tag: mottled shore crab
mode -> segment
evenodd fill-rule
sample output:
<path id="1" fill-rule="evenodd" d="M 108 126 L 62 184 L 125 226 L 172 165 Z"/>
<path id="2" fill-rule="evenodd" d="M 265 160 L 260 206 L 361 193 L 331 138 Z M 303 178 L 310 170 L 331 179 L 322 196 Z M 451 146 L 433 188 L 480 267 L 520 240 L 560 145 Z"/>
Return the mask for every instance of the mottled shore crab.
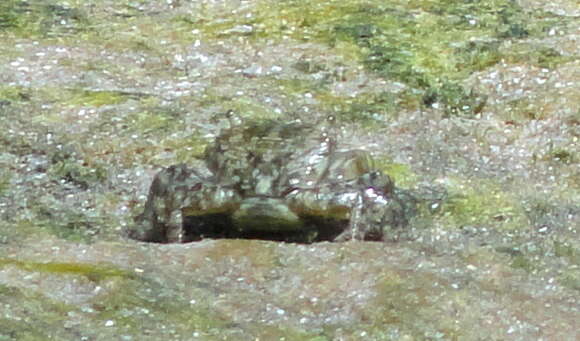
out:
<path id="1" fill-rule="evenodd" d="M 131 238 L 143 241 L 166 243 L 187 242 L 208 238 L 250 238 L 309 243 L 317 241 L 383 240 L 390 230 L 406 225 L 413 208 L 412 195 L 402 196 L 389 176 L 376 169 L 369 152 L 341 147 L 330 129 L 324 125 L 307 125 L 298 120 L 283 121 L 278 119 L 244 120 L 228 111 L 224 126 L 213 143 L 207 147 L 203 158 L 205 166 L 195 169 L 182 165 L 175 165 L 161 171 L 154 177 L 143 213 L 136 218 L 136 224 L 128 233 Z"/>

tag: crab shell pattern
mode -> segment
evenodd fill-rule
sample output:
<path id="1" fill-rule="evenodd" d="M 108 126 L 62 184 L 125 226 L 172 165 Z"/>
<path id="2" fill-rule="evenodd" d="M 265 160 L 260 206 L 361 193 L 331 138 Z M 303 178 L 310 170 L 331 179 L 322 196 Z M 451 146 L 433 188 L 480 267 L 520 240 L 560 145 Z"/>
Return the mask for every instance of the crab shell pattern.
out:
<path id="1" fill-rule="evenodd" d="M 324 125 L 307 125 L 299 121 L 260 120 L 244 121 L 228 112 L 228 118 L 217 138 L 205 151 L 204 160 L 205 166 L 195 169 L 182 165 L 172 166 L 159 172 L 153 180 L 143 214 L 136 217 L 136 224 L 128 232 L 129 237 L 143 241 L 165 243 L 189 242 L 207 238 L 247 238 L 309 243 L 317 241 L 384 240 L 390 231 L 407 224 L 411 207 L 407 199 L 402 199 L 389 176 L 374 168 L 370 154 L 364 150 L 343 148 L 338 144 L 332 129 Z"/>

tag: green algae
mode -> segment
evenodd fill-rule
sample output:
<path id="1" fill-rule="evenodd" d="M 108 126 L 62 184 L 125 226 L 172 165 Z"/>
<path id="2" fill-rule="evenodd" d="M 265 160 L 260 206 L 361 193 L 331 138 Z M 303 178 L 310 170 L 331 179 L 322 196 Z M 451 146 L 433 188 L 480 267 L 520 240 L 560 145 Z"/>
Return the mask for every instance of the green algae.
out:
<path id="1" fill-rule="evenodd" d="M 161 131 L 165 131 L 169 130 L 172 126 L 173 121 L 170 115 L 163 112 L 151 111 L 145 111 L 129 115 L 127 118 L 131 125 L 131 128 L 140 133 L 143 134 L 159 133 Z"/>
<path id="2" fill-rule="evenodd" d="M 321 108 L 325 111 L 330 112 L 340 121 L 356 123 L 361 124 L 366 127 L 375 127 L 377 122 L 391 120 L 396 118 L 398 114 L 398 109 L 405 99 L 403 93 L 402 98 L 389 92 L 367 93 L 351 98 L 346 98 L 334 95 L 327 91 L 321 91 L 319 90 L 314 97 L 319 101 Z"/>
<path id="3" fill-rule="evenodd" d="M 422 91 L 422 100 L 425 105 L 431 105 L 436 102 L 442 103 L 449 114 L 465 113 L 476 114 L 481 110 L 486 98 L 463 88 L 461 81 L 474 72 L 497 63 L 500 59 L 497 41 L 486 41 L 497 27 L 473 27 L 458 25 L 457 20 L 468 20 L 463 17 L 468 14 L 476 18 L 478 14 L 489 9 L 485 5 L 477 8 L 471 6 L 467 9 L 461 6 L 453 7 L 459 3 L 439 2 L 420 5 L 416 8 L 417 14 L 411 14 L 410 9 L 406 9 L 386 7 L 358 8 L 356 12 L 335 27 L 335 39 L 351 39 L 360 47 L 363 54 L 363 63 L 368 69 L 388 78 L 400 81 L 414 88 Z M 488 15 L 484 19 L 488 25 L 498 24 L 497 18 Z"/>
<path id="4" fill-rule="evenodd" d="M 527 98 L 518 99 L 512 100 L 506 103 L 505 116 L 506 120 L 512 122 L 516 122 L 520 123 L 524 121 L 532 120 L 537 119 L 541 119 L 545 118 L 542 112 L 538 110 L 538 105 Z"/>
<path id="5" fill-rule="evenodd" d="M 133 152 L 125 154 L 129 158 L 124 160 L 129 166 L 135 158 L 143 159 L 144 163 L 153 162 L 157 163 L 163 160 L 156 160 L 161 153 L 171 153 L 175 157 L 174 162 L 182 162 L 186 163 L 194 161 L 202 156 L 206 146 L 209 141 L 198 133 L 198 129 L 186 129 L 183 118 L 186 114 L 181 109 L 170 107 L 166 107 L 144 103 L 139 111 L 128 114 L 122 121 L 129 127 L 122 134 L 130 134 L 135 139 L 135 143 L 129 147 Z M 152 138 L 163 136 L 156 144 L 152 144 L 148 139 L 142 137 Z M 115 145 L 111 145 L 110 148 L 116 149 Z"/>
<path id="6" fill-rule="evenodd" d="M 5 169 L 1 170 L 0 171 L 0 195 L 2 195 L 10 189 L 10 181 L 13 175 L 9 170 L 3 170 Z"/>
<path id="7" fill-rule="evenodd" d="M 72 309 L 69 305 L 54 301 L 32 290 L 23 289 L 4 285 L 0 285 L 0 311 L 3 315 L 0 319 L 0 340 L 26 340 L 35 341 L 46 340 L 54 338 L 67 339 L 73 337 L 68 332 L 54 327 L 61 325 L 63 317 L 66 313 Z"/>
<path id="8" fill-rule="evenodd" d="M 415 185 L 420 178 L 411 170 L 410 165 L 393 162 L 390 158 L 382 157 L 374 157 L 374 165 L 380 170 L 391 177 L 394 181 L 397 186 L 408 187 Z"/>
<path id="9" fill-rule="evenodd" d="M 576 153 L 575 152 L 565 148 L 554 148 L 548 153 L 547 158 L 556 161 L 566 164 L 570 164 L 577 163 L 580 161 L 580 156 Z"/>
<path id="10" fill-rule="evenodd" d="M 390 117 L 397 114 L 398 110 L 397 105 L 407 108 L 416 108 L 418 104 L 428 104 L 435 101 L 442 101 L 449 97 L 452 101 L 445 105 L 461 106 L 463 101 L 470 101 L 469 92 L 458 85 L 460 80 L 453 80 L 432 86 L 428 83 L 416 86 L 422 91 L 418 94 L 414 91 L 408 91 L 396 96 L 405 96 L 410 100 L 402 102 L 397 101 L 393 104 L 371 95 L 358 96 L 352 99 L 339 96 L 331 97 L 323 86 L 320 90 L 316 86 L 325 84 L 315 82 L 311 84 L 295 82 L 284 88 L 283 92 L 288 92 L 298 95 L 310 93 L 323 102 L 324 108 L 338 108 L 337 112 L 344 114 L 343 118 L 372 122 L 377 116 Z M 494 65 L 499 58 L 503 58 L 509 63 L 531 63 L 538 66 L 550 68 L 559 66 L 567 57 L 548 49 L 535 55 L 533 44 L 528 47 L 516 42 L 509 47 L 502 46 L 501 39 L 511 36 L 515 39 L 522 37 L 535 35 L 534 29 L 525 24 L 525 20 L 510 28 L 508 24 L 496 32 L 498 37 L 484 38 L 453 46 L 454 53 L 465 55 L 457 65 L 464 65 L 471 70 L 480 70 Z M 140 311 L 140 307 L 144 306 L 155 314 L 160 313 L 159 320 L 153 317 L 144 318 L 145 323 L 150 322 L 152 326 L 149 330 L 157 328 L 162 330 L 165 326 L 160 320 L 166 318 L 172 321 L 181 321 L 185 324 L 191 322 L 183 317 L 179 317 L 179 313 L 191 316 L 193 326 L 198 326 L 208 334 L 202 332 L 202 337 L 211 338 L 211 335 L 223 339 L 228 337 L 214 330 L 222 328 L 226 334 L 228 326 L 213 322 L 212 318 L 208 317 L 203 310 L 192 309 L 190 305 L 183 303 L 172 305 L 171 310 L 166 312 L 162 305 L 147 305 L 156 298 L 144 296 L 139 292 L 139 298 L 133 300 L 126 298 L 120 305 L 114 305 L 115 294 L 113 292 L 106 303 L 111 305 L 98 306 L 104 313 L 100 316 L 99 325 L 103 325 L 110 319 L 115 320 L 120 319 L 122 325 L 126 321 L 134 335 L 144 335 L 143 331 L 136 321 L 140 321 L 140 314 L 133 317 L 124 316 L 128 313 Z M 160 41 L 171 36 L 170 25 L 163 25 L 164 18 L 154 17 L 148 18 L 143 16 L 143 12 L 136 4 L 129 13 L 135 20 L 123 20 L 115 8 L 109 13 L 115 13 L 110 16 L 104 26 L 115 20 L 122 23 L 121 28 L 122 34 L 115 35 L 116 41 L 107 41 L 116 34 L 102 37 L 97 34 L 89 37 L 96 46 L 102 42 L 109 44 L 106 48 L 116 49 L 129 52 L 134 50 L 155 52 L 155 49 L 160 47 Z M 136 148 L 132 146 L 126 146 L 126 137 L 120 138 L 113 137 L 109 143 L 117 145 L 116 149 L 104 149 L 94 148 L 94 152 L 99 151 L 104 158 L 107 153 L 119 153 L 123 159 L 134 159 L 133 153 L 144 153 L 153 154 L 166 149 L 175 151 L 178 160 L 187 160 L 193 155 L 201 155 L 205 140 L 197 136 L 182 138 L 165 138 L 160 143 L 154 138 L 148 141 L 149 145 L 142 145 Z M 58 310 L 53 320 L 42 315 L 38 315 L 36 319 L 23 322 L 16 322 L 3 319 L 0 322 L 0 335 L 7 335 L 11 338 L 24 340 L 29 339 L 45 340 L 51 338 L 56 338 L 54 334 L 44 331 L 50 324 L 42 324 L 43 320 L 58 325 L 65 314 L 65 310 Z M 367 70 L 383 75 L 387 73 L 379 68 L 373 70 L 369 68 L 367 50 L 360 47 L 359 42 L 368 35 L 373 34 L 378 35 L 378 31 L 366 31 L 364 27 L 353 37 L 345 34 L 331 43 L 334 50 L 351 59 L 366 63 Z M 171 115 L 155 117 L 156 113 L 153 111 L 144 113 L 138 119 L 139 124 L 136 128 L 146 133 L 148 138 L 156 135 L 167 135 L 170 130 L 176 128 L 169 125 L 172 119 Z M 382 296 L 381 306 L 391 308 L 391 316 L 397 316 L 393 311 L 397 309 L 404 309 L 406 304 L 410 307 L 404 321 L 417 321 L 417 313 L 421 308 L 414 305 L 411 298 L 397 300 Z M 373 324 L 374 320 L 368 320 L 364 315 L 361 331 L 367 331 L 366 338 L 373 339 L 405 339 L 405 337 L 397 338 L 388 336 L 389 331 L 397 330 L 396 326 L 389 328 L 380 323 Z M 414 175 L 410 171 L 408 166 L 395 164 L 386 166 L 381 168 L 394 177 L 397 183 L 403 186 L 415 184 Z M 458 210 L 471 209 L 475 206 L 480 208 L 474 211 L 481 215 L 475 221 L 484 224 L 491 216 L 493 222 L 498 221 L 503 224 L 502 217 L 491 212 L 486 212 L 481 208 L 481 204 L 477 205 L 460 203 Z M 568 270 L 559 280 L 566 286 L 575 290 L 580 290 L 578 271 Z M 574 150 L 563 151 L 547 155 L 541 161 L 553 160 L 566 165 L 570 164 L 568 160 L 574 160 Z M 30 95 L 24 87 L 13 92 L 7 91 L 6 99 L 13 103 L 25 103 L 30 99 Z M 555 246 L 556 254 L 566 262 L 570 259 L 577 259 L 578 252 L 569 249 L 569 244 Z M 310 39 L 315 40 L 319 36 L 313 33 L 313 28 L 318 19 L 312 17 L 296 30 L 297 39 L 302 39 L 302 29 L 310 31 Z M 529 108 L 523 107 L 522 120 L 537 119 L 543 119 L 542 113 L 536 111 L 532 102 Z M 534 264 L 534 260 L 525 254 L 520 256 L 515 255 L 512 265 L 523 269 L 527 266 Z M 90 96 L 86 96 L 87 101 L 83 100 L 75 103 L 69 103 L 73 106 L 98 106 L 111 104 L 116 105 L 121 103 L 102 101 L 103 105 L 98 101 L 91 103 Z M 404 283 L 401 287 L 385 285 L 384 290 L 393 290 L 394 294 L 404 297 L 410 292 L 404 289 L 413 283 Z M 75 215 L 65 224 L 73 230 L 78 230 L 82 225 L 83 215 Z M 400 71 L 404 77 L 405 63 L 413 65 L 414 61 L 412 58 L 404 59 L 405 55 L 402 55 L 403 63 L 393 63 L 401 70 L 393 70 L 394 74 L 395 78 Z M 286 331 L 295 339 L 302 336 L 301 332 L 281 328 L 267 335 L 281 336 Z M 254 106 L 247 103 L 240 103 L 240 109 L 250 108 L 251 113 L 259 113 L 266 109 Z M 42 231 L 39 235 L 35 227 L 31 227 L 26 230 L 19 227 L 15 230 L 26 232 L 28 236 L 33 235 L 42 239 Z M 321 65 L 302 66 L 302 71 L 306 73 L 321 71 Z M 97 63 L 89 67 L 95 70 L 110 70 L 111 65 Z M 119 292 L 119 297 L 130 294 L 137 286 L 128 286 Z M 453 334 L 448 334 L 443 330 L 441 335 L 431 335 L 430 339 L 452 338 Z M 257 31 L 256 38 L 263 39 L 269 39 L 270 33 L 263 31 Z M 3 304 L 8 297 L 18 295 L 18 291 L 8 290 L 2 300 Z M 142 29 L 129 34 L 123 31 L 136 24 Z M 25 299 L 19 296 L 21 301 L 17 301 L 12 305 L 23 305 L 28 304 L 25 300 L 32 300 L 28 295 Z M 417 82 L 413 77 L 422 77 L 420 73 L 410 75 L 407 85 Z M 494 198 L 483 200 L 485 205 L 498 205 Z M 195 34 L 188 38 L 184 35 L 176 37 L 184 41 L 195 39 Z M 478 199 L 471 197 L 453 199 L 468 202 Z M 69 334 L 61 339 L 76 339 L 78 335 Z M 220 35 L 220 39 L 225 38 L 229 35 L 241 35 L 234 32 Z M 462 212 L 460 220 L 472 222 Z M 169 295 L 161 296 L 165 301 L 175 299 Z M 126 168 L 136 165 L 127 163 L 117 165 Z M 191 333 L 187 334 L 183 332 L 182 339 L 191 338 Z M 98 183 L 86 177 L 86 182 L 93 185 Z M 333 339 L 331 337 L 314 337 L 315 340 Z M 340 30 L 328 30 L 326 34 L 336 34 Z M 416 339 L 428 338 L 422 334 L 414 335 Z M 346 326 L 337 326 L 338 331 L 335 335 L 340 333 Z M 353 334 L 359 336 L 357 327 L 352 327 Z M 291 28 L 284 28 L 283 34 L 290 34 Z M 469 337 L 469 333 L 454 338 L 459 339 Z M 48 305 L 44 313 L 53 310 L 52 306 Z M 443 324 L 447 322 L 445 317 L 437 320 Z M 233 23 L 227 22 L 223 25 L 228 29 Z M 189 143 L 194 150 L 188 151 L 181 148 L 188 148 Z M 483 196 L 489 196 L 489 192 L 483 189 Z M 62 223 L 58 221 L 59 227 L 50 227 L 57 231 Z M 14 144 L 21 143 L 10 139 L 9 143 Z M 154 291 L 162 291 L 157 287 L 150 287 Z M 423 302 L 426 307 L 430 307 L 430 302 Z M 151 151 L 142 151 L 138 148 L 147 148 Z M 576 180 L 576 188 L 579 188 L 580 181 Z M 92 329 L 93 325 L 87 325 L 85 329 Z M 113 338 L 123 336 L 113 333 Z M 154 26 L 158 27 L 158 31 L 152 31 Z M 54 122 L 64 126 L 60 121 L 55 120 Z M 392 54 L 397 57 L 397 49 Z M 419 324 L 423 315 L 419 314 Z M 66 174 L 63 178 L 59 175 L 58 179 L 67 178 Z M 178 322 L 170 322 L 169 326 L 173 325 Z M 270 326 L 264 326 L 264 328 L 277 328 Z M 174 297 L 181 297 L 178 292 Z M 0 297 L 3 290 L 0 286 Z M 121 70 L 113 69 L 113 73 Z M 109 117 L 101 117 L 106 121 Z M 141 33 L 147 33 L 140 38 Z M 413 46 L 407 46 L 404 48 L 413 48 Z M 90 138 L 100 138 L 92 135 Z M 248 328 L 243 325 L 238 328 Z M 185 125 L 177 128 L 184 129 Z M 512 47 L 518 49 L 513 52 Z M 110 124 L 110 122 L 103 122 L 103 124 Z M 317 6 L 319 5 L 311 3 L 310 5 Z M 253 35 L 246 36 L 252 39 Z M 456 96 L 459 100 L 453 101 Z M 511 200 L 508 194 L 506 199 Z M 62 238 L 71 238 L 70 235 Z M 454 206 L 458 201 L 453 201 Z M 425 288 L 430 288 L 426 283 Z M 122 107 L 117 111 L 123 111 Z M 179 338 L 173 334 L 173 338 Z M 32 116 L 36 113 L 31 111 Z M 51 211 L 50 206 L 46 209 Z M 168 53 L 172 52 L 170 47 Z M 364 321 L 370 324 L 365 325 Z M 119 24 L 115 28 L 120 28 Z M 147 122 L 150 118 L 152 122 Z M 81 181 L 84 176 L 80 176 Z M 481 193 L 477 192 L 476 196 Z"/>
<path id="11" fill-rule="evenodd" d="M 190 22 L 210 40 L 239 35 L 239 27 L 249 27 L 243 35 L 255 41 L 283 41 L 289 39 L 297 41 L 314 41 L 328 44 L 337 53 L 345 52 L 345 56 L 360 62 L 369 70 L 383 77 L 402 82 L 416 90 L 413 96 L 428 106 L 438 103 L 442 104 L 447 114 L 464 114 L 473 115 L 481 112 L 486 102 L 486 97 L 463 87 L 463 81 L 471 74 L 494 65 L 503 59 L 508 61 L 515 52 L 502 46 L 505 41 L 516 42 L 524 38 L 546 36 L 546 29 L 554 26 L 554 19 L 541 12 L 525 11 L 514 2 L 507 0 L 481 1 L 395 1 L 389 2 L 352 0 L 315 3 L 303 0 L 294 0 L 273 4 L 267 1 L 260 2 L 255 12 L 233 17 L 216 14 L 214 20 L 203 20 Z M 552 49 L 534 49 L 518 56 L 531 60 L 544 67 L 553 67 L 565 60 Z M 295 66 L 307 73 L 320 70 L 320 66 L 303 63 Z"/>
<path id="12" fill-rule="evenodd" d="M 253 335 L 260 335 L 259 339 L 268 340 L 298 341 L 329 341 L 333 339 L 332 337 L 324 335 L 324 332 L 311 331 L 303 330 L 298 328 L 269 325 L 260 325 L 253 328 Z"/>
<path id="13" fill-rule="evenodd" d="M 560 283 L 566 287 L 577 291 L 580 292 L 580 269 L 576 268 L 577 269 L 570 269 L 565 271 L 559 278 Z"/>
<path id="14" fill-rule="evenodd" d="M 3 102 L 5 106 L 10 103 L 15 102 L 26 102 L 31 99 L 31 95 L 30 90 L 20 86 L 0 86 L 0 105 L 1 107 Z"/>
<path id="15" fill-rule="evenodd" d="M 580 266 L 580 248 L 578 244 L 574 245 L 574 243 L 570 241 L 554 241 L 554 252 L 557 257 L 562 257 L 566 258 L 569 262 L 575 266 Z"/>
<path id="16" fill-rule="evenodd" d="M 563 283 L 567 280 L 573 280 L 574 271 L 580 264 L 580 250 L 575 240 L 566 239 L 565 237 L 555 236 L 555 240 L 544 244 L 540 243 L 518 242 L 517 239 L 511 245 L 499 246 L 495 248 L 496 251 L 510 256 L 509 266 L 515 269 L 519 269 L 532 274 L 545 269 L 546 265 L 547 255 L 555 256 L 568 266 L 561 270 L 560 279 Z"/>
<path id="17" fill-rule="evenodd" d="M 255 119 L 271 119 L 277 116 L 274 112 L 272 112 L 271 108 L 265 105 L 258 100 L 250 97 L 235 97 L 225 102 L 228 109 L 241 114 L 244 118 Z"/>
<path id="18" fill-rule="evenodd" d="M 50 165 L 47 170 L 47 174 L 54 178 L 72 183 L 84 189 L 91 187 L 106 180 L 108 175 L 108 167 L 103 162 L 83 151 L 82 146 L 75 144 L 68 144 L 63 146 L 59 149 L 52 152 L 50 156 Z"/>
<path id="19" fill-rule="evenodd" d="M 278 88 L 282 90 L 286 93 L 294 95 L 303 95 L 308 93 L 313 94 L 319 93 L 323 92 L 324 88 L 324 84 L 317 82 L 309 80 L 294 78 L 290 79 L 277 79 L 276 81 Z"/>
<path id="20" fill-rule="evenodd" d="M 0 31 L 9 31 L 23 37 L 53 37 L 74 34 L 86 30 L 88 26 L 88 17 L 79 8 L 71 7 L 59 4 L 59 2 L 50 0 L 46 1 L 34 0 L 25 1 L 21 0 L 5 0 L 0 3 Z"/>
<path id="21" fill-rule="evenodd" d="M 450 193 L 449 198 L 445 203 L 442 213 L 442 220 L 445 221 L 445 225 L 457 227 L 468 226 L 496 226 L 500 229 L 512 230 L 527 226 L 528 221 L 521 203 L 518 199 L 509 193 L 504 191 L 491 181 L 487 181 L 482 179 L 478 179 L 477 184 L 470 183 L 456 184 L 458 187 L 453 186 L 449 189 Z"/>
<path id="22" fill-rule="evenodd" d="M 171 335 L 179 339 L 188 339 L 195 333 L 202 336 L 228 335 L 232 327 L 229 321 L 208 310 L 208 294 L 200 288 L 195 296 L 195 304 L 182 298 L 180 294 L 165 286 L 160 286 L 153 278 L 142 280 L 129 280 L 118 283 L 115 289 L 104 295 L 100 296 L 98 301 L 93 304 L 97 313 L 94 318 L 95 322 L 103 326 L 106 322 L 113 323 L 117 333 L 125 333 L 129 335 Z"/>
<path id="23" fill-rule="evenodd" d="M 98 90 L 94 90 L 70 89 L 68 98 L 65 103 L 66 104 L 74 106 L 86 106 L 99 107 L 105 105 L 113 105 L 118 104 L 127 100 L 128 96 L 120 92 L 114 91 Z"/>
<path id="24" fill-rule="evenodd" d="M 104 227 L 113 222 L 102 215 L 97 216 L 83 212 L 82 208 L 73 208 L 59 205 L 55 203 L 50 204 L 42 203 L 38 203 L 30 209 L 36 214 L 34 222 L 22 221 L 19 225 L 29 224 L 32 233 L 40 235 L 44 233 L 72 242 L 83 243 L 90 243 L 94 241 L 96 235 L 105 233 Z"/>
<path id="25" fill-rule="evenodd" d="M 101 265 L 70 263 L 46 263 L 26 262 L 0 258 L 0 267 L 15 266 L 28 271 L 37 271 L 53 274 L 86 276 L 91 281 L 100 282 L 106 280 L 106 289 L 92 300 L 89 305 L 75 306 L 57 302 L 32 291 L 0 285 L 0 298 L 3 303 L 0 307 L 6 316 L 15 317 L 0 319 L 0 340 L 5 336 L 22 340 L 71 339 L 81 336 L 91 338 L 109 336 L 108 339 L 123 335 L 150 335 L 156 339 L 168 336 L 181 339 L 188 339 L 194 334 L 207 337 L 235 334 L 235 328 L 222 317 L 208 311 L 206 299 L 208 293 L 200 292 L 196 294 L 196 305 L 179 297 L 179 293 L 159 284 L 153 278 L 140 278 L 130 272 L 107 265 Z M 71 323 L 66 328 L 62 325 L 63 320 Z M 73 322 L 79 318 L 83 322 Z"/>
<path id="26" fill-rule="evenodd" d="M 538 268 L 537 264 L 527 255 L 520 253 L 516 253 L 518 254 L 513 255 L 511 261 L 510 266 L 515 269 L 521 269 L 529 273 L 533 272 L 534 270 Z"/>
<path id="27" fill-rule="evenodd" d="M 73 183 L 85 189 L 87 189 L 97 183 L 104 181 L 107 177 L 108 172 L 106 167 L 104 165 L 94 164 L 90 164 L 84 161 L 79 162 L 78 160 L 66 159 L 67 160 L 58 161 L 53 164 L 47 172 L 52 176 Z"/>
<path id="28" fill-rule="evenodd" d="M 47 262 L 45 263 L 29 261 L 23 261 L 7 258 L 0 258 L 0 267 L 13 266 L 26 271 L 40 272 L 52 274 L 69 275 L 77 275 L 84 276 L 90 280 L 96 282 L 115 277 L 130 278 L 134 276 L 131 272 L 114 267 L 110 265 L 100 265 L 77 263 Z"/>
<path id="29" fill-rule="evenodd" d="M 445 302 L 452 302 L 457 309 L 462 310 L 467 309 L 466 295 L 461 292 L 449 293 L 446 288 L 451 284 L 428 274 L 412 275 L 409 272 L 382 272 L 376 286 L 377 296 L 373 298 L 372 308 L 367 310 L 363 318 L 364 323 L 356 327 L 357 334 L 361 336 L 361 331 L 370 339 L 379 340 L 424 339 L 433 340 L 438 339 L 453 340 L 460 339 L 465 332 L 455 319 L 446 317 L 441 311 L 441 307 L 430 301 L 434 296 L 445 295 Z"/>
<path id="30" fill-rule="evenodd" d="M 177 163 L 189 163 L 195 160 L 203 159 L 204 154 L 208 141 L 197 134 L 193 134 L 182 138 L 170 138 L 163 141 L 163 147 L 167 150 L 171 150 L 175 152 L 175 159 Z"/>
<path id="31" fill-rule="evenodd" d="M 577 56 L 571 55 L 564 55 L 554 48 L 541 46 L 529 43 L 521 43 L 511 46 L 509 50 L 504 49 L 502 55 L 506 62 L 517 63 L 523 63 L 547 69 L 554 69 L 566 63 L 571 62 L 577 59 Z"/>

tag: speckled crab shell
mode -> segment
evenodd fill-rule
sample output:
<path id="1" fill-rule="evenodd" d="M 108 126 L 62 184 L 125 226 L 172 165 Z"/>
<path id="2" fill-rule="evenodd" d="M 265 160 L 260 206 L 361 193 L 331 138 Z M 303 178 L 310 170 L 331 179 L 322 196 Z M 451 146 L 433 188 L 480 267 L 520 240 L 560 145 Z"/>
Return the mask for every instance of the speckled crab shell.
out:
<path id="1" fill-rule="evenodd" d="M 361 150 L 341 149 L 328 128 L 306 125 L 298 121 L 284 122 L 273 120 L 243 122 L 239 119 L 230 117 L 228 123 L 204 155 L 206 169 L 191 169 L 183 165 L 172 166 L 160 172 L 154 179 L 143 214 L 137 218 L 137 227 L 130 232 L 131 237 L 141 240 L 159 242 L 185 242 L 207 238 L 227 237 L 234 238 L 259 238 L 288 241 L 309 242 L 322 240 L 339 241 L 354 239 L 382 240 L 385 230 L 404 225 L 406 221 L 403 205 L 396 196 L 392 179 L 375 169 L 369 153 Z"/>

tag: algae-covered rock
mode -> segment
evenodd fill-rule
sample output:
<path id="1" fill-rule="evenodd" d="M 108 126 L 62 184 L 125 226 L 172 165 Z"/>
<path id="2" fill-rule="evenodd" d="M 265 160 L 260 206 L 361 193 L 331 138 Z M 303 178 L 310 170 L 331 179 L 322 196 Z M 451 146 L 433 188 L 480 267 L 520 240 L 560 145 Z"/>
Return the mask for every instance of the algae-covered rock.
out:
<path id="1" fill-rule="evenodd" d="M 380 340 L 577 340 L 580 317 L 580 142 L 580 74 L 579 13 L 578 0 L 410 1 L 355 0 L 141 1 L 0 0 L 0 340 Z M 123 231 L 134 227 L 133 216 L 143 212 L 152 180 L 180 163 L 190 184 L 196 172 L 211 198 L 195 201 L 217 211 L 188 205 L 167 220 L 202 229 L 222 214 L 219 227 L 237 237 L 267 237 L 272 240 L 207 238 L 193 243 L 144 243 L 125 238 Z M 403 228 L 366 222 L 376 218 L 388 223 L 402 211 L 394 204 L 411 202 L 419 198 L 417 213 Z M 283 177 L 293 165 L 303 165 L 295 198 Z M 347 232 L 348 242 L 330 243 L 314 225 Z M 214 120 L 215 115 L 230 110 L 245 117 L 238 128 L 228 129 L 228 120 Z M 291 235 L 264 231 L 257 218 Z M 322 157 L 313 163 L 312 179 L 306 176 L 308 156 Z M 348 236 L 350 222 L 359 222 L 361 235 Z M 385 241 L 374 242 L 374 231 L 382 230 Z M 167 181 L 177 202 L 177 181 Z M 442 186 L 449 198 L 431 189 Z M 347 205 L 335 205 L 344 194 Z"/>
<path id="2" fill-rule="evenodd" d="M 450 257 L 440 250 L 429 250 L 408 242 L 386 243 L 367 242 L 296 244 L 249 240 L 208 240 L 186 244 L 98 243 L 91 245 L 77 244 L 56 239 L 46 239 L 23 249 L 5 246 L 0 264 L 0 337 L 7 339 L 125 339 L 146 338 L 253 340 L 257 338 L 291 338 L 295 340 L 331 340 L 342 337 L 355 339 L 362 336 L 371 340 L 426 339 L 430 338 L 478 340 L 482 336 L 509 340 L 542 338 L 571 339 L 575 332 L 578 313 L 574 298 L 578 295 L 572 274 L 566 278 L 568 289 L 553 282 L 550 286 L 527 276 L 521 270 L 510 266 L 510 258 L 467 240 L 454 239 L 455 247 L 464 249 Z"/>

